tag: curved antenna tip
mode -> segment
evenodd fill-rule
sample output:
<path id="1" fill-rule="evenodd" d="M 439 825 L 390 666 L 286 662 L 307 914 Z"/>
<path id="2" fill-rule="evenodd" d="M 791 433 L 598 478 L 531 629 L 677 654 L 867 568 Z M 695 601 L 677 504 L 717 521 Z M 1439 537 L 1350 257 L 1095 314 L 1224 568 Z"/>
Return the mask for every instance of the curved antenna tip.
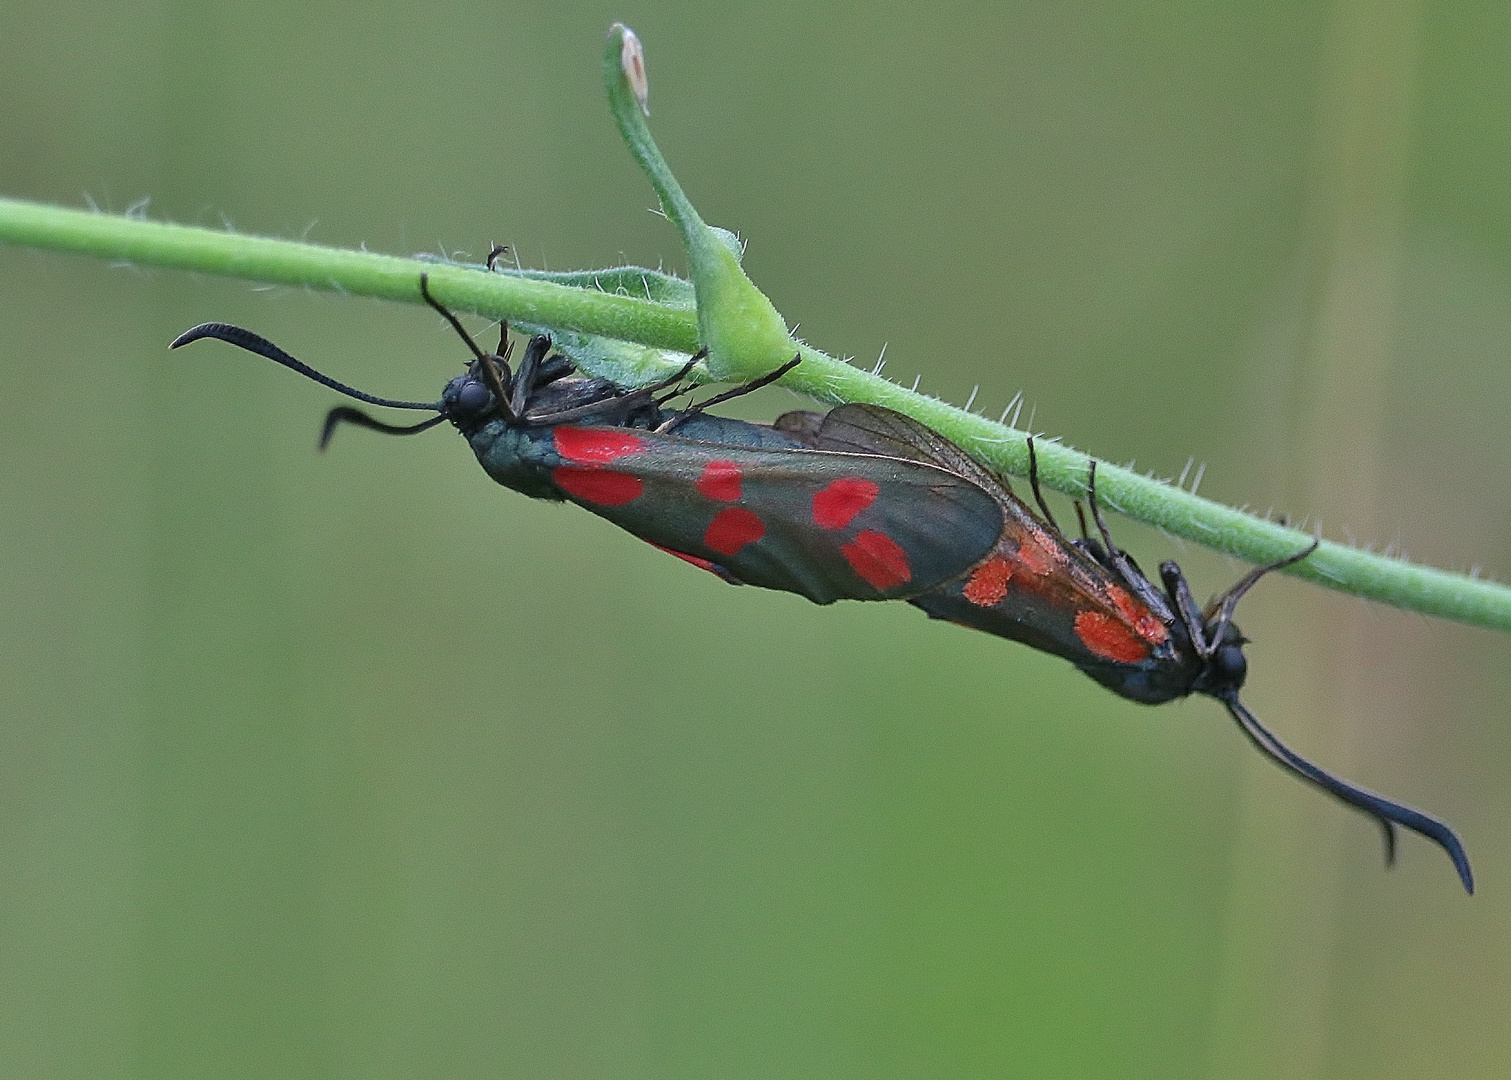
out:
<path id="1" fill-rule="evenodd" d="M 375 419 L 361 410 L 348 406 L 336 406 L 327 413 L 317 445 L 321 452 L 326 450 L 336 429 L 343 423 L 391 435 L 408 435 L 420 433 L 438 425 L 448 418 L 443 414 L 412 425 L 394 425 Z"/>
<path id="2" fill-rule="evenodd" d="M 214 331 L 224 324 L 210 323 L 202 323 L 185 331 L 176 337 L 169 345 L 169 349 L 176 349 L 197 340 L 210 336 L 214 336 Z"/>
<path id="3" fill-rule="evenodd" d="M 174 349 L 203 338 L 213 338 L 273 361 L 346 396 L 369 404 L 392 408 L 420 411 L 443 412 L 443 404 L 388 399 L 368 394 L 321 373 L 295 358 L 265 338 L 241 327 L 221 322 L 207 322 L 194 327 L 179 335 L 169 346 Z"/>
<path id="4" fill-rule="evenodd" d="M 1250 741 L 1273 761 L 1349 805 L 1375 819 L 1385 831 L 1387 865 L 1393 864 L 1395 855 L 1394 825 L 1409 829 L 1434 842 L 1449 856 L 1465 890 L 1471 896 L 1474 892 L 1474 880 L 1468 856 L 1456 833 L 1444 822 L 1430 815 L 1353 784 L 1324 770 L 1303 758 L 1266 729 L 1238 698 L 1236 690 L 1217 695 Z"/>

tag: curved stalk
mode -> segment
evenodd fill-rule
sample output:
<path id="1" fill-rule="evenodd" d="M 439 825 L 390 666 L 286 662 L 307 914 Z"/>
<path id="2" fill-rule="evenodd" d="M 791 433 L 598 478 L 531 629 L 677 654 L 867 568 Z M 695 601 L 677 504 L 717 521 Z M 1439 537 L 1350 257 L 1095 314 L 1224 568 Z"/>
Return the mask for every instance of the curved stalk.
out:
<path id="1" fill-rule="evenodd" d="M 427 260 L 396 257 L 69 209 L 0 198 L 0 243 L 274 283 L 420 303 L 419 275 L 429 273 L 432 291 L 449 306 L 496 318 L 594 335 L 687 354 L 699 347 L 697 315 L 686 308 L 601 290 Z M 1325 541 L 1312 557 L 1285 572 L 1353 595 L 1478 626 L 1511 631 L 1511 588 Z M 1272 561 L 1310 542 L 1309 536 L 1115 466 L 1098 464 L 1098 494 L 1104 506 L 1203 545 L 1257 563 Z M 906 388 L 802 344 L 803 363 L 782 383 L 827 402 L 853 401 L 880 404 L 914 416 L 995 468 L 1021 477 L 1027 470 L 1026 434 Z M 1078 451 L 1042 440 L 1036 444 L 1043 483 L 1071 496 L 1084 495 L 1089 457 Z M 647 353 L 645 382 L 661 373 Z"/>

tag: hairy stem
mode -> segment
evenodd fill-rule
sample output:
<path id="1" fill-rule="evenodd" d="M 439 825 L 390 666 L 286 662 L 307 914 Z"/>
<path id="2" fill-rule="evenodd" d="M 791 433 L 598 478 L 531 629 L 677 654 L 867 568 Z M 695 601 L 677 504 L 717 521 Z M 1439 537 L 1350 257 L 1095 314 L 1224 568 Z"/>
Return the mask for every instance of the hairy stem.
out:
<path id="1" fill-rule="evenodd" d="M 451 306 L 491 317 L 619 339 L 689 354 L 699 345 L 696 312 L 631 296 L 425 260 L 395 257 L 69 209 L 0 198 L 0 243 L 218 275 L 419 303 L 419 274 L 429 273 L 433 292 Z M 1511 588 L 1326 542 L 1312 557 L 1285 572 L 1358 596 L 1474 625 L 1511 631 Z M 1098 469 L 1098 494 L 1107 507 L 1198 543 L 1258 564 L 1300 549 L 1311 537 L 1117 467 L 1101 464 Z M 1024 475 L 1027 468 L 1026 433 L 922 395 L 802 345 L 803 362 L 783 383 L 827 402 L 855 401 L 881 404 L 919 419 L 984 461 L 1010 474 Z M 1066 446 L 1041 441 L 1036 445 L 1044 484 L 1069 495 L 1084 495 L 1089 457 Z"/>
<path id="2" fill-rule="evenodd" d="M 690 353 L 699 346 L 695 315 L 636 297 L 562 285 L 525 276 L 481 273 L 474 269 L 426 259 L 403 258 L 84 211 L 0 198 L 0 242 L 134 263 L 416 303 L 423 303 L 418 286 L 420 273 L 429 273 L 433 294 L 453 307 L 486 315 L 645 343 Z"/>

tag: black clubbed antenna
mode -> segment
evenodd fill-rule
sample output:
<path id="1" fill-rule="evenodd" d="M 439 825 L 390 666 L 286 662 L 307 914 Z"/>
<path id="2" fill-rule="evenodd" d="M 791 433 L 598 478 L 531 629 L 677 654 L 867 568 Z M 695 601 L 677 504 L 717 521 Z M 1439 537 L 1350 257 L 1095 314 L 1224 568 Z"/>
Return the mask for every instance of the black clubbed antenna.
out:
<path id="1" fill-rule="evenodd" d="M 211 322 L 194 327 L 175 338 L 169 348 L 176 349 L 194 341 L 206 338 L 218 339 L 278 363 L 346 396 L 370 404 L 391 408 L 438 412 L 442 411 L 441 403 L 425 403 L 382 398 L 359 391 L 317 371 L 293 357 L 263 337 L 243 328 L 230 324 Z"/>
<path id="2" fill-rule="evenodd" d="M 358 409 L 345 406 L 336 406 L 327 413 L 317 446 L 322 452 L 326 449 L 337 427 L 344 423 L 392 435 L 408 435 L 422 432 L 438 425 L 447 419 L 445 415 L 439 415 L 413 425 L 391 425 L 378 420 Z"/>
<path id="3" fill-rule="evenodd" d="M 1395 850 L 1394 825 L 1405 827 L 1437 843 L 1450 857 L 1466 891 L 1472 895 L 1474 891 L 1473 877 L 1467 854 L 1454 831 L 1445 823 L 1427 814 L 1367 790 L 1331 774 L 1301 757 L 1268 731 L 1240 701 L 1234 689 L 1217 695 L 1251 741 L 1276 763 L 1323 789 L 1336 798 L 1374 818 L 1384 830 L 1388 862 L 1393 862 Z"/>

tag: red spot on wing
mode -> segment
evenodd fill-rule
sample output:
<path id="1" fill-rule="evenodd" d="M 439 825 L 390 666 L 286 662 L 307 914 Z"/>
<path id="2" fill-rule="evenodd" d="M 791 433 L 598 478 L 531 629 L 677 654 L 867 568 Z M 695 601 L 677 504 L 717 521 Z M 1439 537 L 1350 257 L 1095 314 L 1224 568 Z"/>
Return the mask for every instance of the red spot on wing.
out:
<path id="1" fill-rule="evenodd" d="M 1144 659 L 1149 655 L 1149 646 L 1126 626 L 1111 616 L 1101 612 L 1083 611 L 1076 615 L 1074 625 L 1076 635 L 1091 652 L 1102 658 L 1122 663 L 1135 663 Z"/>
<path id="2" fill-rule="evenodd" d="M 1108 585 L 1107 590 L 1111 602 L 1129 623 L 1136 622 L 1139 614 L 1139 607 L 1130 595 L 1121 587 L 1114 585 Z"/>
<path id="3" fill-rule="evenodd" d="M 1018 554 L 1020 559 L 1025 566 L 1036 575 L 1045 576 L 1052 574 L 1058 567 L 1067 561 L 1066 556 L 1047 534 L 1030 530 L 1023 533 Z"/>
<path id="4" fill-rule="evenodd" d="M 707 547 L 723 555 L 733 555 L 745 546 L 758 540 L 765 534 L 765 526 L 759 517 L 751 511 L 740 507 L 731 507 L 718 511 L 706 530 L 702 541 Z"/>
<path id="5" fill-rule="evenodd" d="M 739 500 L 741 493 L 742 469 L 737 463 L 727 460 L 714 460 L 707 463 L 695 485 L 698 492 L 708 498 L 720 501 L 733 502 Z"/>
<path id="6" fill-rule="evenodd" d="M 633 433 L 619 429 L 580 428 L 564 426 L 554 429 L 553 436 L 557 452 L 566 460 L 579 464 L 605 464 L 619 457 L 644 451 L 645 441 Z"/>
<path id="7" fill-rule="evenodd" d="M 717 574 L 716 565 L 710 560 L 675 550 L 653 542 L 647 541 L 653 547 L 697 567 Z"/>
<path id="8" fill-rule="evenodd" d="M 552 478 L 556 485 L 570 495 L 595 505 L 618 506 L 627 504 L 640 497 L 645 485 L 639 477 L 600 469 L 589 469 L 570 466 L 559 466 L 552 471 Z"/>
<path id="9" fill-rule="evenodd" d="M 976 568 L 962 590 L 965 598 L 974 605 L 986 608 L 996 605 L 1007 595 L 1009 582 L 1013 571 L 1012 565 L 1000 556 L 993 555 Z"/>
<path id="10" fill-rule="evenodd" d="M 1115 607 L 1134 627 L 1139 636 L 1156 645 L 1168 640 L 1168 629 L 1149 609 L 1118 586 L 1108 585 L 1108 591 Z"/>
<path id="11" fill-rule="evenodd" d="M 889 537 L 880 532 L 868 530 L 858 534 L 853 541 L 840 547 L 842 554 L 859 576 L 879 591 L 885 591 L 911 581 L 911 570 L 905 550 Z"/>
<path id="12" fill-rule="evenodd" d="M 647 540 L 655 548 L 699 568 L 714 574 L 729 583 L 737 585 L 744 584 L 729 573 L 726 569 L 711 561 L 703 558 L 675 550 Z"/>
<path id="13" fill-rule="evenodd" d="M 833 481 L 814 495 L 812 501 L 813 519 L 822 529 L 837 530 L 847 527 L 857 515 L 873 504 L 879 493 L 879 486 L 872 481 L 857 477 L 847 477 Z"/>

